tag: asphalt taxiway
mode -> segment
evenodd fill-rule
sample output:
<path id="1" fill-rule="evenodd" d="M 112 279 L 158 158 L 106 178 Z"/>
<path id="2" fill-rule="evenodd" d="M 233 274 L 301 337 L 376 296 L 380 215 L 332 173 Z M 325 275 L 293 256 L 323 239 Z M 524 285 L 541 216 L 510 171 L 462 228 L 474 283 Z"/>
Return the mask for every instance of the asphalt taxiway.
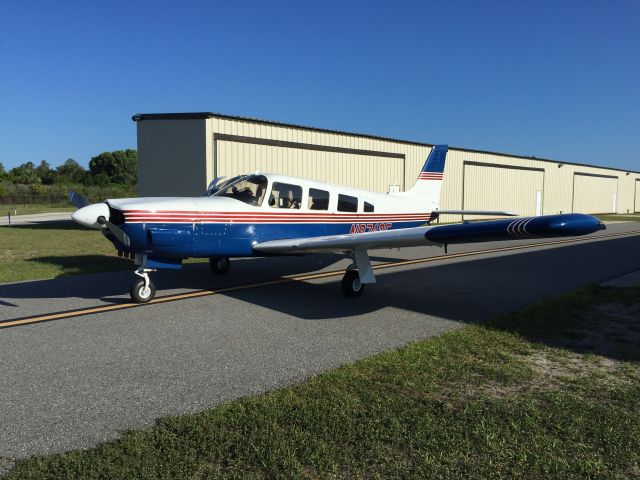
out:
<path id="1" fill-rule="evenodd" d="M 91 446 L 119 435 L 122 430 L 147 426 L 160 416 L 198 411 L 231 399 L 300 381 L 313 374 L 472 322 L 477 322 L 586 283 L 599 282 L 640 269 L 640 223 L 620 223 L 591 236 L 578 239 L 533 240 L 453 246 L 447 255 L 438 247 L 372 251 L 379 283 L 368 286 L 362 297 L 352 300 L 341 295 L 339 281 L 348 261 L 339 255 L 235 260 L 229 275 L 212 276 L 206 264 L 192 264 L 177 272 L 159 272 L 153 276 L 158 289 L 158 302 L 143 306 L 130 306 L 127 293 L 133 272 L 115 272 L 0 285 L 0 425 L 0 457 L 16 458 Z"/>
<path id="2" fill-rule="evenodd" d="M 55 222 L 65 222 L 70 220 L 72 212 L 55 212 L 35 214 L 19 215 L 14 215 L 10 216 L 0 211 L 0 226 L 19 225 L 30 225 Z"/>

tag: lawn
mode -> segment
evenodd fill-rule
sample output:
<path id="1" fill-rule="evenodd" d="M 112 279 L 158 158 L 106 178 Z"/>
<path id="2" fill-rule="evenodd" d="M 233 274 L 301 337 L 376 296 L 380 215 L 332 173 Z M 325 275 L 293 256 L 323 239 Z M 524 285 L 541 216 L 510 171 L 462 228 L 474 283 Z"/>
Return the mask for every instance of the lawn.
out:
<path id="1" fill-rule="evenodd" d="M 203 413 L 160 419 L 153 428 L 123 433 L 122 438 L 91 449 L 18 461 L 6 478 L 260 478 L 455 478 L 474 479 L 529 478 L 600 478 L 623 479 L 640 477 L 640 288 L 619 289 L 591 287 L 532 306 L 483 325 L 472 325 L 313 377 L 305 383 L 228 403 Z"/>
<path id="2" fill-rule="evenodd" d="M 67 274 L 88 273 L 133 268 L 131 261 L 118 258 L 113 245 L 104 238 L 100 232 L 78 226 L 71 222 L 49 223 L 25 226 L 0 227 L 0 283 L 56 277 Z"/>
<path id="3" fill-rule="evenodd" d="M 597 214 L 596 217 L 603 221 L 640 221 L 640 214 Z"/>

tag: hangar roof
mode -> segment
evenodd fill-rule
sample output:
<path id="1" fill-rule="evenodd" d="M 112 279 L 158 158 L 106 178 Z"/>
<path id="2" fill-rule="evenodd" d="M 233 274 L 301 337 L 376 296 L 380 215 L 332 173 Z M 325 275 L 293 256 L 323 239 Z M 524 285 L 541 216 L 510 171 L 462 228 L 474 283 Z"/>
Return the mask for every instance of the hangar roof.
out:
<path id="1" fill-rule="evenodd" d="M 413 141 L 375 135 L 312 127 L 296 124 L 292 124 L 268 120 L 258 119 L 250 117 L 236 116 L 210 112 L 185 112 L 183 113 L 140 113 L 132 116 L 132 120 L 136 122 L 144 120 L 156 120 L 205 119 L 214 118 L 238 121 L 291 128 L 303 130 L 328 133 L 386 141 L 414 145 L 433 147 L 434 144 Z M 561 164 L 574 165 L 596 168 L 600 168 L 638 174 L 640 171 L 634 171 L 625 169 L 558 160 L 542 158 L 538 157 L 483 150 L 456 147 L 449 145 L 450 149 L 466 152 L 495 155 L 507 157 L 518 158 Z"/>

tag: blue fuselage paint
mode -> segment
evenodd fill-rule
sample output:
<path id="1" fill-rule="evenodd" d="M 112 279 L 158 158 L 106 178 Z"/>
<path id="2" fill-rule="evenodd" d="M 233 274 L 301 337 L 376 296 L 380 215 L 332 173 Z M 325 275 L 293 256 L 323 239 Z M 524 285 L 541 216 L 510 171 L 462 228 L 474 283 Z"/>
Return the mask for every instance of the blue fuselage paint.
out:
<path id="1" fill-rule="evenodd" d="M 253 245 L 266 241 L 293 238 L 306 238 L 333 235 L 350 234 L 353 223 L 199 223 L 126 223 L 120 227 L 131 237 L 131 251 L 175 258 L 199 257 L 203 258 L 218 257 L 240 257 L 255 256 Z M 422 226 L 424 221 L 412 222 L 394 222 L 384 224 L 389 229 L 398 229 Z M 108 237 L 119 250 L 127 250 L 124 246 L 119 245 L 113 236 Z"/>
<path id="2" fill-rule="evenodd" d="M 170 259 L 226 257 L 264 256 L 254 252 L 253 248 L 256 244 L 273 240 L 308 238 L 354 233 L 354 225 L 362 228 L 363 224 L 343 223 L 295 223 L 291 222 L 279 223 L 207 223 L 203 222 L 187 223 L 124 223 L 121 227 L 129 236 L 132 244 L 128 248 L 120 244 L 112 234 L 106 232 L 105 236 L 120 250 L 143 254 L 156 259 L 158 268 L 162 268 L 162 258 L 168 259 L 167 268 L 178 268 Z M 546 216 L 484 221 L 438 226 L 428 229 L 424 239 L 434 244 L 448 244 L 531 238 L 540 238 L 584 235 L 606 228 L 596 217 L 582 214 L 563 214 Z M 366 228 L 374 228 L 378 225 L 385 229 L 394 230 L 422 226 L 424 221 L 401 221 L 383 224 L 367 224 Z"/>

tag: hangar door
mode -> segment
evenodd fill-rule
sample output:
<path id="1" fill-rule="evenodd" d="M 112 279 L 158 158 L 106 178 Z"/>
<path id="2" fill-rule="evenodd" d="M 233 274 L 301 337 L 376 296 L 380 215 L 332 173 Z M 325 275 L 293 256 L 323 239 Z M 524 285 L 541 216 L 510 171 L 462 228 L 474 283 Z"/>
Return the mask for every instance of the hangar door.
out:
<path id="1" fill-rule="evenodd" d="M 222 176 L 231 177 L 236 175 L 256 172 L 284 174 L 384 193 L 388 191 L 390 185 L 403 185 L 404 167 L 405 158 L 403 154 L 352 149 L 278 141 L 263 139 L 220 135 L 214 138 L 214 176 Z"/>
<path id="2" fill-rule="evenodd" d="M 636 213 L 640 212 L 640 179 L 636 179 L 635 184 L 635 195 L 634 208 L 634 212 Z"/>
<path id="3" fill-rule="evenodd" d="M 617 191 L 618 181 L 617 177 L 575 172 L 574 176 L 573 189 L 573 207 L 572 211 L 575 213 L 615 213 L 617 209 Z"/>
<path id="4" fill-rule="evenodd" d="M 543 215 L 543 198 L 544 170 L 540 169 L 473 162 L 465 162 L 463 177 L 463 209 L 470 210 L 498 210 L 511 211 L 523 216 Z M 483 217 L 473 216 L 474 219 Z"/>

